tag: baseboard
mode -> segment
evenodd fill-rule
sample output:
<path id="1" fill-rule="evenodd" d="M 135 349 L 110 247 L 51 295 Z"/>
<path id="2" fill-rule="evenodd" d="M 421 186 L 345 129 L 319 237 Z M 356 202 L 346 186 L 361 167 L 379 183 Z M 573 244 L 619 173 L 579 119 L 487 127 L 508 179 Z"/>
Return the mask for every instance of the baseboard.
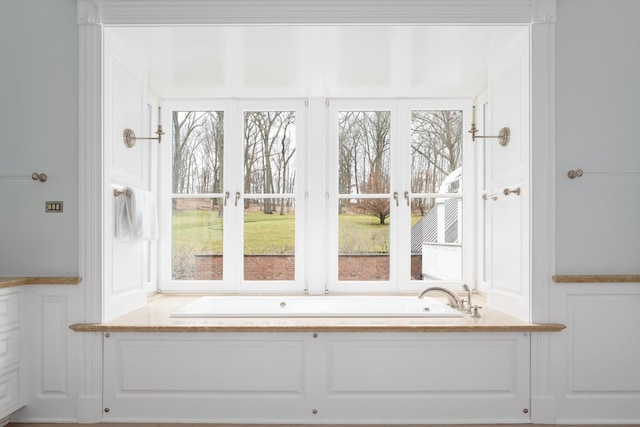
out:
<path id="1" fill-rule="evenodd" d="M 86 424 L 91 423 L 99 423 L 102 419 L 102 395 L 95 395 L 93 396 L 81 396 L 78 398 L 77 417 L 78 423 L 82 423 Z"/>
<path id="2" fill-rule="evenodd" d="M 531 419 L 532 423 L 549 424 L 555 424 L 557 421 L 557 400 L 553 397 L 531 397 Z"/>

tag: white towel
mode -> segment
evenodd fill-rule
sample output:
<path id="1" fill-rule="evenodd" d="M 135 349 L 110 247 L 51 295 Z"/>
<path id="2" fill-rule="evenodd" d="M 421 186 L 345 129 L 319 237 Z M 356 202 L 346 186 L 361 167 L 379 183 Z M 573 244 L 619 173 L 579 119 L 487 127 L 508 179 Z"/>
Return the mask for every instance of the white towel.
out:
<path id="1" fill-rule="evenodd" d="M 129 187 L 122 190 L 122 194 L 116 197 L 115 206 L 115 237 L 120 240 L 125 241 L 139 241 L 154 240 L 158 238 L 157 216 L 156 203 L 153 195 L 150 191 Z"/>

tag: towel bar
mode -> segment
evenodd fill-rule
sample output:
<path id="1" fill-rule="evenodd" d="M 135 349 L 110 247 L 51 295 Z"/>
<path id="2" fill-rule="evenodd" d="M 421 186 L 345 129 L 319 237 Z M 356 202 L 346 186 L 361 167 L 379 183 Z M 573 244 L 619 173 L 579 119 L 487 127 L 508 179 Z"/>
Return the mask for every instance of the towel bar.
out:
<path id="1" fill-rule="evenodd" d="M 124 194 L 125 196 L 129 196 L 130 195 L 130 191 L 125 189 L 125 190 L 114 189 L 113 191 L 114 197 L 117 197 Z"/>
<path id="2" fill-rule="evenodd" d="M 46 182 L 48 178 L 47 174 L 43 173 L 34 172 L 29 176 L 0 176 L 0 179 L 26 179 L 30 178 L 34 181 Z"/>

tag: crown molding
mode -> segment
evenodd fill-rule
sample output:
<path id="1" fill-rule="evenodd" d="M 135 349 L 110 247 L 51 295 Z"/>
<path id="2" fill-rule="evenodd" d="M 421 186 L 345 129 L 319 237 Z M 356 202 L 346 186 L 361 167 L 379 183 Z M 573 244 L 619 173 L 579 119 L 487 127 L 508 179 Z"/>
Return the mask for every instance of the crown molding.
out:
<path id="1" fill-rule="evenodd" d="M 555 22 L 556 0 L 343 0 L 78 0 L 78 22 L 88 24 L 121 25 L 200 25 L 305 24 L 482 24 Z"/>
<path id="2" fill-rule="evenodd" d="M 101 7 L 100 8 L 101 3 L 100 0 L 78 0 L 77 5 L 77 24 L 102 24 Z"/>

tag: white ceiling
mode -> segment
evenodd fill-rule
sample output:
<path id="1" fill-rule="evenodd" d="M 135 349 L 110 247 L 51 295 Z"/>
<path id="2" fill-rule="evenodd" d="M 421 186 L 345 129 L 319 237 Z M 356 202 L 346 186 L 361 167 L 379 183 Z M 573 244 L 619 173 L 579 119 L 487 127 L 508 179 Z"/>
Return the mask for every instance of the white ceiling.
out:
<path id="1" fill-rule="evenodd" d="M 164 98 L 205 97 L 294 96 L 351 97 L 355 96 L 434 97 L 467 97 L 475 95 L 486 86 L 488 69 L 495 55 L 499 55 L 515 40 L 528 34 L 528 26 L 215 26 L 202 27 L 107 27 L 148 66 L 150 84 L 155 95 Z"/>

